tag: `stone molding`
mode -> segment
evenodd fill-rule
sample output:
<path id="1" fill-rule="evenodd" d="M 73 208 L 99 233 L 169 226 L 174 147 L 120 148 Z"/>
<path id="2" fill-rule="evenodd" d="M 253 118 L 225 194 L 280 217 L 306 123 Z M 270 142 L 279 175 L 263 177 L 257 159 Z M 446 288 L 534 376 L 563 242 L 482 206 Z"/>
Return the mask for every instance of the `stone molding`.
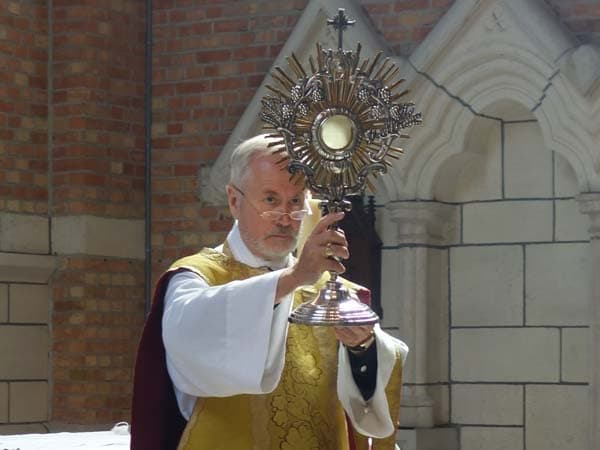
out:
<path id="1" fill-rule="evenodd" d="M 422 383 L 426 383 L 428 376 L 428 361 L 427 356 L 431 338 L 428 333 L 428 318 L 430 314 L 437 314 L 437 305 L 432 304 L 429 291 L 428 257 L 428 248 L 421 247 L 414 249 L 397 249 L 398 267 L 404 268 L 396 274 L 396 292 L 398 293 L 399 323 L 395 324 L 403 331 L 403 335 L 411 348 L 405 379 L 407 383 L 418 383 L 420 385 L 404 386 L 402 404 L 403 411 L 402 425 L 406 427 L 431 428 L 435 425 L 434 414 L 435 403 Z M 458 214 L 459 208 L 455 205 L 432 202 L 404 201 L 406 202 L 391 202 L 386 206 L 390 221 L 396 225 L 396 244 L 410 246 L 447 245 L 458 241 Z"/>
<path id="2" fill-rule="evenodd" d="M 37 255 L 13 253 L 0 252 L 0 282 L 11 282 L 16 283 L 20 282 L 27 283 L 42 283 L 47 284 L 57 265 L 57 257 L 48 255 Z"/>
<path id="3" fill-rule="evenodd" d="M 49 222 L 48 217 L 38 215 L 7 213 L 9 212 L 0 212 L 0 251 L 9 252 L 33 254 L 49 254 Z"/>
<path id="4" fill-rule="evenodd" d="M 589 230 L 590 240 L 600 240 L 600 192 L 595 192 L 591 193 L 583 193 L 577 196 L 576 199 L 579 204 L 580 213 L 587 215 L 590 219 L 591 223 Z"/>
<path id="5" fill-rule="evenodd" d="M 600 267 L 600 192 L 581 193 L 576 199 L 579 204 L 580 212 L 587 215 L 591 222 L 589 230 L 591 258 L 590 263 L 590 276 L 592 284 L 592 294 L 590 300 L 590 338 L 589 343 L 590 347 L 590 422 L 589 449 L 595 449 L 600 447 L 600 279 L 598 275 L 598 267 Z"/>
<path id="6" fill-rule="evenodd" d="M 433 202 L 403 201 L 389 203 L 386 207 L 391 221 L 397 224 L 397 244 L 449 245 L 458 242 L 459 234 L 459 208 L 455 205 Z"/>
<path id="7" fill-rule="evenodd" d="M 136 219 L 116 219 L 82 215 L 83 216 L 65 216 L 52 218 L 51 229 L 52 247 L 53 253 L 60 255 L 90 255 L 138 259 L 144 259 L 145 255 L 144 246 L 144 221 Z"/>

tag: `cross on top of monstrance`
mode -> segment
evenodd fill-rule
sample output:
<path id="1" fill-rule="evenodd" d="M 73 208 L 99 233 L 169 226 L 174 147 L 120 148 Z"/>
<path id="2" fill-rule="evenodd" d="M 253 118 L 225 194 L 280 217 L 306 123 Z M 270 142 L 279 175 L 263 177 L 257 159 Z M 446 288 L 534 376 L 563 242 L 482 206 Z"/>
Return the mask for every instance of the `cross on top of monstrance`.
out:
<path id="1" fill-rule="evenodd" d="M 352 26 L 356 23 L 356 19 L 351 19 L 346 16 L 344 8 L 339 8 L 336 16 L 327 19 L 327 24 L 333 26 L 334 30 L 338 30 L 338 50 L 341 50 L 343 47 L 342 38 L 343 40 L 343 32 L 349 27 L 347 26 Z"/>
<path id="2" fill-rule="evenodd" d="M 324 49 L 317 43 L 316 61 L 309 57 L 310 70 L 306 70 L 293 53 L 287 60 L 291 71 L 287 72 L 277 67 L 272 75 L 278 86 L 265 86 L 271 93 L 262 99 L 261 117 L 274 140 L 268 145 L 284 155 L 280 160 L 292 174 L 303 173 L 311 190 L 323 199 L 321 206 L 323 213 L 348 210 L 347 196 L 363 194 L 365 186 L 375 189 L 368 177 L 384 173 L 391 164 L 389 158 L 397 159 L 403 150 L 391 144 L 398 138 L 409 138 L 402 131 L 421 122 L 421 113 L 415 111 L 414 103 L 396 103 L 408 90 L 397 91 L 404 80 L 396 78 L 400 71 L 387 57 L 381 62 L 382 52 L 378 52 L 373 59 L 360 60 L 361 44 L 357 45 L 356 51 L 344 51 L 342 45 L 343 32 L 357 21 L 348 19 L 343 8 L 338 10 L 338 15 L 326 20 L 338 33 L 338 51 Z M 337 274 L 331 272 L 331 278 L 315 300 L 302 305 L 290 315 L 290 322 L 309 325 L 359 325 L 376 323 L 379 319 L 373 311 L 359 302 L 355 294 L 344 287 L 337 279 Z"/>

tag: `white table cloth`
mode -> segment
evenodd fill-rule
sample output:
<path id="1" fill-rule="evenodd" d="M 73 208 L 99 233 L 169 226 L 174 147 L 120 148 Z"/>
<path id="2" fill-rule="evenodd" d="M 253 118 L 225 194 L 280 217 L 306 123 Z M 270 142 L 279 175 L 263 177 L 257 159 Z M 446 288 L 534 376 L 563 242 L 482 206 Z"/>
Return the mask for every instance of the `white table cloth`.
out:
<path id="1" fill-rule="evenodd" d="M 8 435 L 0 435 L 0 450 L 111 450 L 122 450 L 129 449 L 129 444 L 130 438 L 129 434 L 123 434 L 122 430 L 115 431 L 83 432 L 70 433 L 64 432 L 58 433 L 36 434 Z"/>

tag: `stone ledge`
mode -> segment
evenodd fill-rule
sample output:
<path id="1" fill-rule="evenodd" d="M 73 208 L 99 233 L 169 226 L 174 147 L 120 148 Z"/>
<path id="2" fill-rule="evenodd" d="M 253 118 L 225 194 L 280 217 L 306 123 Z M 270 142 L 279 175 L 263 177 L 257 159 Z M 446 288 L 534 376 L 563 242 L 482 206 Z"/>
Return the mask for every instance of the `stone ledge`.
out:
<path id="1" fill-rule="evenodd" d="M 56 257 L 48 255 L 37 255 L 0 252 L 0 282 L 17 282 L 40 283 L 48 283 L 49 279 L 56 267 Z"/>
<path id="2" fill-rule="evenodd" d="M 139 259 L 144 259 L 145 254 L 144 247 L 144 221 L 140 219 L 116 219 L 82 215 L 83 216 L 66 216 L 53 218 L 51 227 L 52 247 L 54 253 L 60 255 L 91 255 Z"/>

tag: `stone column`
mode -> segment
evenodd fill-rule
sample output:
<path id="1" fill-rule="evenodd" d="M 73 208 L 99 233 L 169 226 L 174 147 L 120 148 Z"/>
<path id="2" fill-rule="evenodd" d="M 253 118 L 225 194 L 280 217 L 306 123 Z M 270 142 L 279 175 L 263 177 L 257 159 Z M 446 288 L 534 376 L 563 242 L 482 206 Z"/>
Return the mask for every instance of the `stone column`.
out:
<path id="1" fill-rule="evenodd" d="M 408 386 L 404 390 L 402 404 L 402 425 L 406 427 L 429 428 L 434 426 L 434 404 L 426 390 L 426 385 L 429 381 L 428 374 L 428 315 L 436 312 L 430 310 L 430 306 L 428 263 L 430 249 L 447 245 L 456 235 L 457 208 L 451 205 L 432 202 L 407 201 L 390 203 L 387 207 L 391 221 L 396 224 L 397 236 L 397 280 L 393 281 L 397 287 L 397 324 L 402 338 L 406 340 L 410 348 L 409 358 L 403 379 Z"/>
<path id="2" fill-rule="evenodd" d="M 589 230 L 590 236 L 590 273 L 592 285 L 590 303 L 590 368 L 590 418 L 589 449 L 600 449 L 600 443 L 600 193 L 585 193 L 578 196 L 580 211 L 589 216 L 591 223 Z"/>

